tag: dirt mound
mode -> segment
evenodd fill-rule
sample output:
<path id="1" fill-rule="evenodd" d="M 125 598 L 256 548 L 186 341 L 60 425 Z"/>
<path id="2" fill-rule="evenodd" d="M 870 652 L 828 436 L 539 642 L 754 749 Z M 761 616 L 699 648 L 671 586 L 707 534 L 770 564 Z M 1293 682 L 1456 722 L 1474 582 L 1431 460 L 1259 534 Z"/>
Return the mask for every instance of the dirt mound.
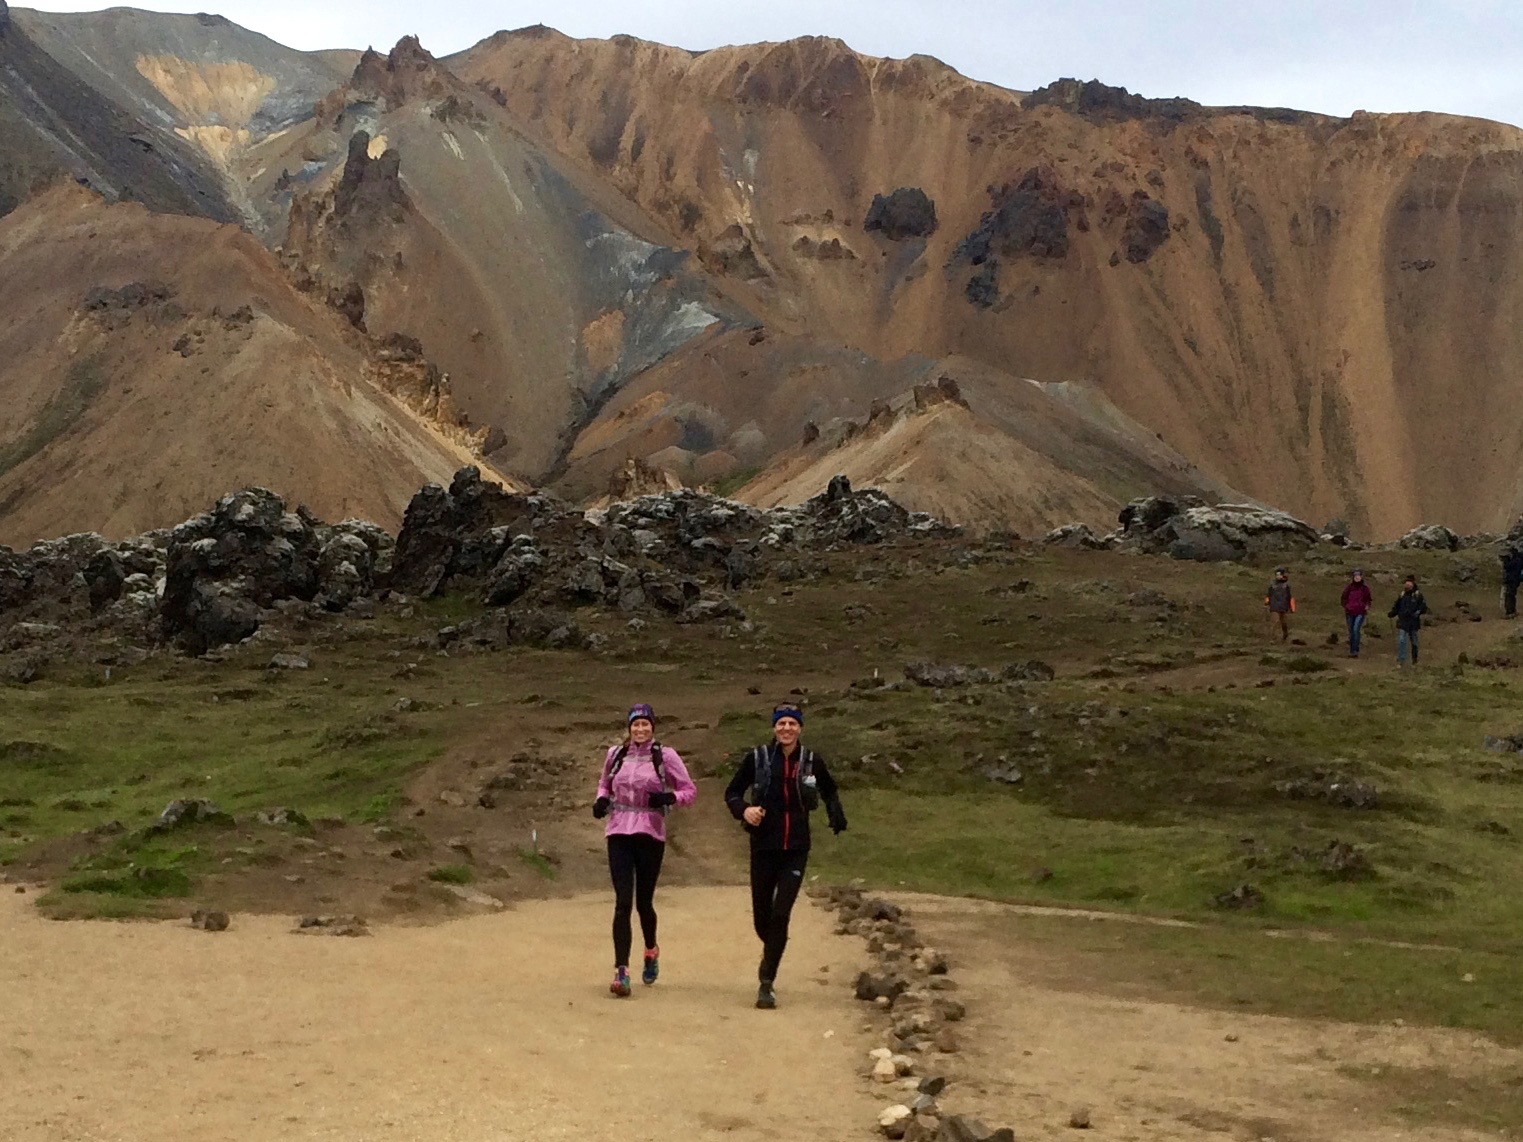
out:
<path id="1" fill-rule="evenodd" d="M 32 201 L 0 222 L 0 350 L 7 398 L 0 407 L 0 540 L 13 544 L 70 531 L 97 531 L 116 538 L 176 524 L 216 499 L 230 486 L 265 485 L 331 519 L 361 516 L 395 527 L 413 490 L 472 461 L 474 434 L 450 413 L 442 379 L 419 360 L 401 360 L 351 328 L 323 302 L 294 290 L 271 255 L 245 232 L 209 221 L 151 213 L 136 205 L 109 205 L 80 188 L 64 188 Z"/>

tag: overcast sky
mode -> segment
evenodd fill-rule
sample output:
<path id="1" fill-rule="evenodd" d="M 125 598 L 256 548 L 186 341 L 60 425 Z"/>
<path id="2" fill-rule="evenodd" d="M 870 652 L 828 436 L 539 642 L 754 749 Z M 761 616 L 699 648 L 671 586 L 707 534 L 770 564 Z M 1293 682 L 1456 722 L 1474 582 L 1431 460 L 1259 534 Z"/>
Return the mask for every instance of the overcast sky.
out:
<path id="1" fill-rule="evenodd" d="M 499 29 L 544 23 L 581 38 L 627 34 L 693 49 L 814 34 L 837 36 L 862 53 L 900 57 L 921 52 L 938 57 L 970 76 L 1024 91 L 1062 76 L 1095 78 L 1155 97 L 1183 95 L 1211 104 L 1269 104 L 1343 115 L 1360 108 L 1373 111 L 1431 110 L 1476 115 L 1523 125 L 1523 0 L 1071 0 L 756 0 L 581 0 L 490 2 L 482 0 L 320 0 L 225 0 L 213 10 L 296 48 L 388 46 L 412 32 L 437 56 L 461 49 Z M 27 5 L 56 11 L 91 10 L 101 4 L 47 0 Z M 136 6 L 168 11 L 205 11 L 215 0 L 189 4 L 149 3 Z"/>

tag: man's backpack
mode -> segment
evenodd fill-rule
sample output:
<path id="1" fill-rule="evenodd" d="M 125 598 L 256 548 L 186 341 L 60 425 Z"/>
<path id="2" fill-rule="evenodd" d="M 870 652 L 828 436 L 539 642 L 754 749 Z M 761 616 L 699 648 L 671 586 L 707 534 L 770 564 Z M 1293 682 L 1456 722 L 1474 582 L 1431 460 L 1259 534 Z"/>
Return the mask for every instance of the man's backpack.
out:
<path id="1" fill-rule="evenodd" d="M 760 805 L 771 784 L 774 762 L 774 746 L 758 746 L 754 751 L 754 772 L 751 801 L 753 805 Z M 812 781 L 814 764 L 816 757 L 813 751 L 801 748 L 798 776 L 801 802 L 809 809 L 815 808 L 818 801 L 818 794 Z"/>

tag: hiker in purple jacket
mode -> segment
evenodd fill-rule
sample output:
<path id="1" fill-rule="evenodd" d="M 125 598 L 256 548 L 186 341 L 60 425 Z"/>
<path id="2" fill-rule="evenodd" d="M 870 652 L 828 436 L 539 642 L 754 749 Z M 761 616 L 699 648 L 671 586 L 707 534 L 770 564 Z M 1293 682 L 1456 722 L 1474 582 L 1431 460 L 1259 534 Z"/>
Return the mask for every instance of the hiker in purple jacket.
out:
<path id="1" fill-rule="evenodd" d="M 612 928 L 616 963 L 610 991 L 616 997 L 630 996 L 629 960 L 632 946 L 631 912 L 638 910 L 645 947 L 642 980 L 647 986 L 655 983 L 659 974 L 659 948 L 657 942 L 657 915 L 652 902 L 666 847 L 665 814 L 673 805 L 692 805 L 697 790 L 677 752 L 654 741 L 655 713 L 650 705 L 638 704 L 629 709 L 625 742 L 607 751 L 593 809 L 594 818 L 607 819 L 605 832 L 615 903 Z"/>
<path id="2" fill-rule="evenodd" d="M 1348 632 L 1349 650 L 1350 656 L 1355 658 L 1359 657 L 1362 629 L 1373 600 L 1372 591 L 1364 579 L 1362 570 L 1356 568 L 1352 573 L 1350 581 L 1342 590 L 1341 601 L 1345 614 Z"/>

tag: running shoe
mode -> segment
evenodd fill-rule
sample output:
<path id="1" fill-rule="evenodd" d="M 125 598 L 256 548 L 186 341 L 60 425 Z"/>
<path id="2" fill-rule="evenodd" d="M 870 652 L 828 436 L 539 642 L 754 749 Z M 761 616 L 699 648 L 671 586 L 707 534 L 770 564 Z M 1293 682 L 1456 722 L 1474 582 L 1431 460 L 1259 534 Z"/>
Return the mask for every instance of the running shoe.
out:
<path id="1" fill-rule="evenodd" d="M 611 994 L 617 997 L 627 997 L 631 995 L 632 988 L 627 968 L 618 967 L 609 988 Z"/>
<path id="2" fill-rule="evenodd" d="M 653 985 L 659 977 L 659 948 L 645 949 L 642 974 L 642 980 L 645 985 Z"/>
<path id="3" fill-rule="evenodd" d="M 768 1010 L 775 1009 L 777 1005 L 772 983 L 768 981 L 762 981 L 759 986 L 755 1004 L 756 1008 Z"/>

